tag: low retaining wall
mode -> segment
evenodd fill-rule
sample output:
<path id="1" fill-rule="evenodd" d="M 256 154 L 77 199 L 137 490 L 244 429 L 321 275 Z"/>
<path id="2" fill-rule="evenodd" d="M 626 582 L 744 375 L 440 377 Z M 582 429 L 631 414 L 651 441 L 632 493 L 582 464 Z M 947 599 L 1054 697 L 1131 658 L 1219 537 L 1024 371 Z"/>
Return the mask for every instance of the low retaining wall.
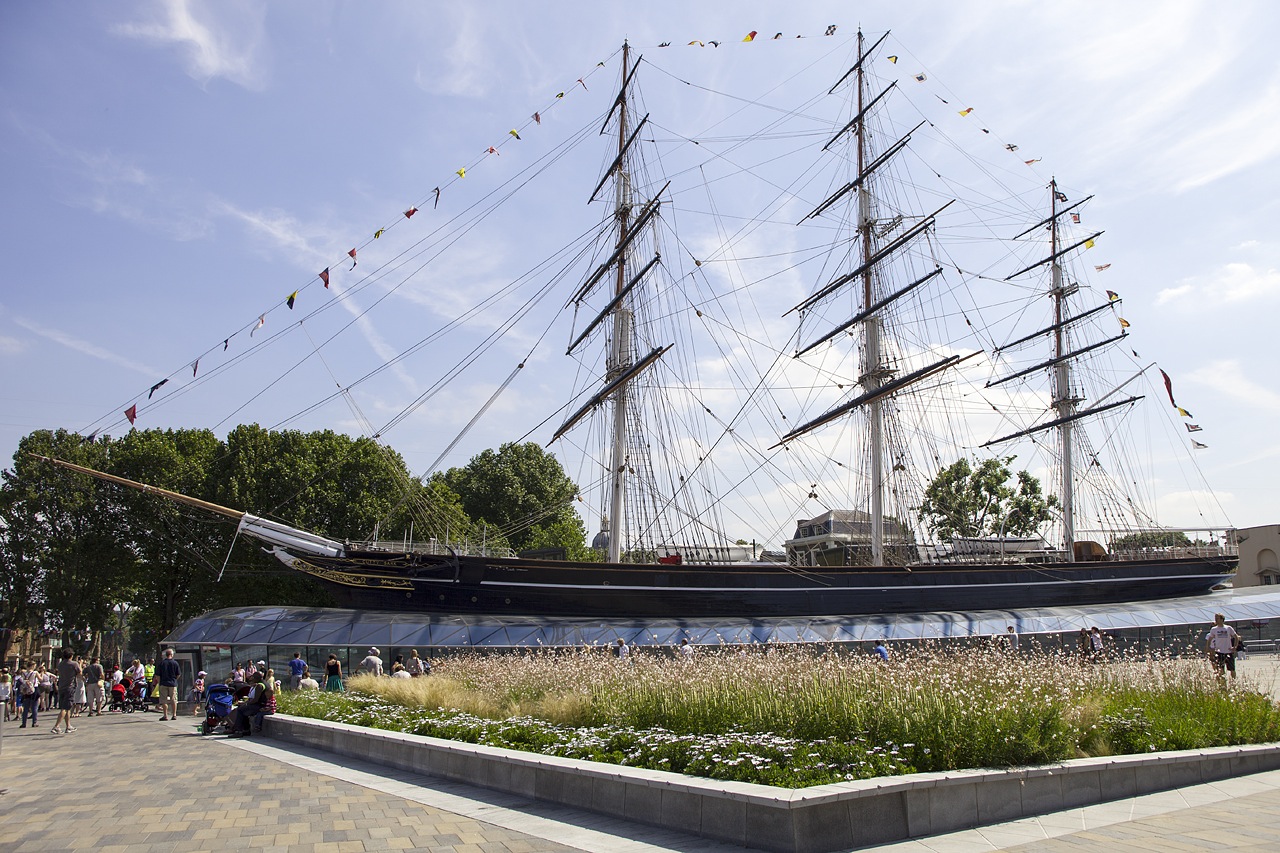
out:
<path id="1" fill-rule="evenodd" d="M 751 847 L 789 853 L 819 853 L 942 833 L 1280 768 L 1280 745 L 1241 746 L 1079 760 L 1027 769 L 956 771 L 880 778 L 791 790 L 752 784 L 702 779 L 683 775 L 544 755 L 276 714 L 264 719 L 268 737 L 419 774 L 439 777 Z"/>

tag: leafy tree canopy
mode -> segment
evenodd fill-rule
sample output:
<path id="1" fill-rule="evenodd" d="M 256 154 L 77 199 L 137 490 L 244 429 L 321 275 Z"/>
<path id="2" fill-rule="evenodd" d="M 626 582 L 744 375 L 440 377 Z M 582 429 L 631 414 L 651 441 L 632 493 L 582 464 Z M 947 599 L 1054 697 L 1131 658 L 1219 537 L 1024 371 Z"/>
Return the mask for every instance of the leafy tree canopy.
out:
<path id="1" fill-rule="evenodd" d="M 1146 548 L 1179 547 L 1193 545 L 1191 541 L 1182 531 L 1168 531 L 1152 530 L 1118 536 L 1111 541 L 1111 550 L 1130 550 Z"/>
<path id="2" fill-rule="evenodd" d="M 926 489 L 924 500 L 920 508 L 921 515 L 932 534 L 944 540 L 956 537 L 991 537 L 1000 535 L 1022 537 L 1034 534 L 1043 523 L 1052 517 L 1051 510 L 1059 506 L 1056 496 L 1042 496 L 1039 480 L 1024 470 L 1013 475 L 1009 467 L 1016 457 L 984 459 L 975 470 L 965 458 L 940 471 Z"/>
<path id="3" fill-rule="evenodd" d="M 585 556 L 585 527 L 572 506 L 578 490 L 555 457 L 533 442 L 504 444 L 496 451 L 489 449 L 473 457 L 466 466 L 451 469 L 434 477 L 460 496 L 462 508 L 475 523 L 488 525 L 490 535 L 500 533 L 516 551 L 554 547 Z"/>

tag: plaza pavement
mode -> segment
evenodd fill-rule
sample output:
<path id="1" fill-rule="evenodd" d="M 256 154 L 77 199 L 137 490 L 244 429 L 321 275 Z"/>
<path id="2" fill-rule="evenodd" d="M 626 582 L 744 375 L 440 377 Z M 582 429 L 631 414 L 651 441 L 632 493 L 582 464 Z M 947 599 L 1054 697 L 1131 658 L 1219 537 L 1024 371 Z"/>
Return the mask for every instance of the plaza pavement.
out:
<path id="1" fill-rule="evenodd" d="M 40 728 L 19 729 L 15 723 L 4 723 L 0 750 L 0 851 L 218 851 L 231 849 L 328 851 L 423 850 L 465 853 L 549 853 L 556 851 L 724 853 L 744 849 L 620 820 L 346 760 L 340 765 L 325 753 L 278 748 L 269 740 L 197 736 L 194 716 L 162 724 L 154 712 L 77 719 L 77 732 L 52 736 L 53 715 L 42 716 Z M 973 851 L 1111 851 L 1280 850 L 1280 770 L 875 848 L 896 853 L 969 853 Z M 1243 673 L 1275 695 L 1280 689 L 1280 666 L 1272 656 L 1248 661 Z"/>

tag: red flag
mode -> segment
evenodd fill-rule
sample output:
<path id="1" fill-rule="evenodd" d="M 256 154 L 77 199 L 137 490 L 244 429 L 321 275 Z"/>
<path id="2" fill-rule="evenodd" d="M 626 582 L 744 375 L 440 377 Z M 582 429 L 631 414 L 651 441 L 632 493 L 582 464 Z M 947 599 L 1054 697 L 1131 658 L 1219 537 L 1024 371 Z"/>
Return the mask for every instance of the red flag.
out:
<path id="1" fill-rule="evenodd" d="M 322 281 L 326 289 L 328 289 L 330 284 L 330 274 L 329 269 L 327 266 L 320 274 L 319 272 L 319 277 Z"/>
<path id="2" fill-rule="evenodd" d="M 500 152 L 496 150 L 496 148 L 492 146 L 487 148 L 487 153 L 500 155 Z"/>
<path id="3" fill-rule="evenodd" d="M 1172 392 L 1172 386 L 1170 377 L 1163 369 L 1159 369 L 1161 374 L 1171 403 L 1177 409 L 1177 405 Z"/>
<path id="4" fill-rule="evenodd" d="M 748 33 L 742 40 L 744 42 L 752 42 L 755 38 L 758 32 L 753 30 Z"/>
<path id="5" fill-rule="evenodd" d="M 358 249 L 354 248 L 349 250 L 348 254 L 353 260 L 353 265 L 351 269 L 355 268 L 357 264 L 356 255 L 357 257 L 357 250 Z"/>
<path id="6" fill-rule="evenodd" d="M 536 124 L 540 125 L 541 121 L 540 114 L 541 113 L 535 112 L 532 116 Z"/>
<path id="7" fill-rule="evenodd" d="M 124 413 L 130 424 L 133 425 L 137 416 L 137 408 L 136 404 L 134 404 L 124 411 Z"/>
<path id="8" fill-rule="evenodd" d="M 584 89 L 584 90 L 589 91 L 586 86 L 584 81 L 583 78 L 578 78 L 576 82 L 582 85 Z"/>
<path id="9" fill-rule="evenodd" d="M 412 207 L 407 210 L 404 213 L 405 218 L 408 219 L 412 217 L 417 211 L 417 207 Z"/>

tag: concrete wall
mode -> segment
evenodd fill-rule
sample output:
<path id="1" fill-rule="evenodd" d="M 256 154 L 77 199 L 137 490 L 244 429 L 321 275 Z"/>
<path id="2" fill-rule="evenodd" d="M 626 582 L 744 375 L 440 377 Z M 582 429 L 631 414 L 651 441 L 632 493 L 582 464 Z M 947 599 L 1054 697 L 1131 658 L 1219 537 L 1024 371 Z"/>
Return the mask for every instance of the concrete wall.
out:
<path id="1" fill-rule="evenodd" d="M 1233 583 L 1234 588 L 1239 588 L 1280 583 L 1280 524 L 1239 529 L 1236 533 L 1238 542 L 1239 568 Z"/>
<path id="2" fill-rule="evenodd" d="M 576 760 L 281 715 L 265 718 L 268 737 L 411 772 L 448 779 L 762 849 L 790 853 L 819 853 L 942 833 L 1220 779 L 1280 768 L 1280 745 L 1249 746 L 1081 760 L 1037 768 L 916 774 L 789 790 Z"/>

